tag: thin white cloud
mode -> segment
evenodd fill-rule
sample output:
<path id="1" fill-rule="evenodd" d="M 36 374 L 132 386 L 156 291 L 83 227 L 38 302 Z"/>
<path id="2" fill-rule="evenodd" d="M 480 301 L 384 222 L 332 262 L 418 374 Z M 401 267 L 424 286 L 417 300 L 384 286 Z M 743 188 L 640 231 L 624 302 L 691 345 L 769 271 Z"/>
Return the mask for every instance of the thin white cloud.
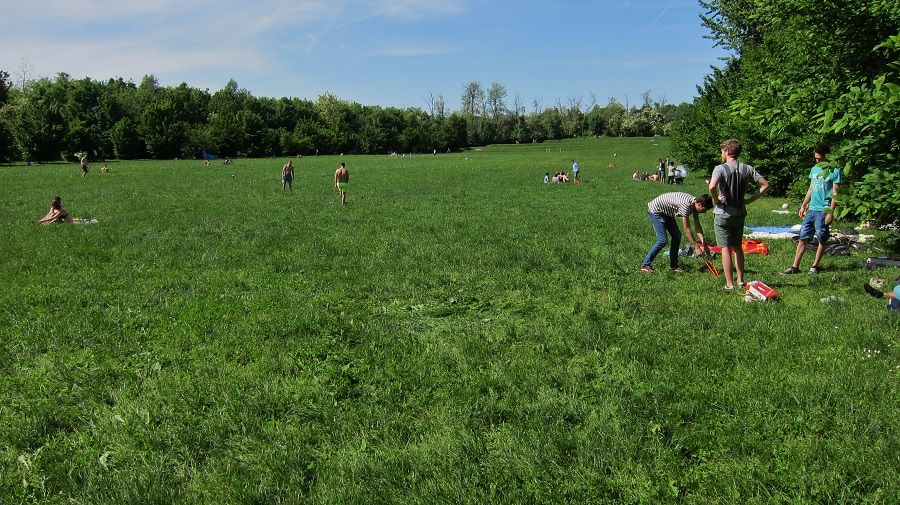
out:
<path id="1" fill-rule="evenodd" d="M 10 2 L 12 5 L 4 5 L 3 10 L 5 19 L 14 23 L 27 22 L 33 20 L 49 22 L 62 21 L 70 23 L 73 28 L 84 22 L 105 22 L 111 20 L 118 20 L 129 19 L 170 12 L 184 9 L 183 3 L 178 0 L 144 0 L 133 2 L 114 0 L 31 0 L 27 2 Z"/>
<path id="2" fill-rule="evenodd" d="M 412 45 L 387 45 L 375 51 L 376 55 L 381 56 L 406 58 L 413 57 L 436 56 L 454 54 L 461 52 L 454 48 L 432 46 Z"/>
<path id="3" fill-rule="evenodd" d="M 455 15 L 467 11 L 469 1 L 465 0 L 373 0 L 372 3 L 377 13 L 390 17 L 414 19 L 419 19 L 431 16 L 442 15 Z"/>
<path id="4" fill-rule="evenodd" d="M 336 35 L 349 26 L 378 19 L 411 22 L 430 17 L 456 15 L 465 11 L 470 0 L 255 0 L 191 0 L 32 0 L 28 2 L 8 2 L 0 20 L 0 68 L 12 72 L 24 59 L 35 71 L 31 75 L 50 77 L 63 71 L 75 78 L 87 76 L 100 79 L 119 77 L 138 80 L 144 74 L 155 74 L 164 84 L 186 80 L 208 80 L 211 76 L 253 74 L 280 71 L 296 54 L 303 54 L 310 61 L 315 61 L 320 43 L 334 48 L 345 42 Z M 432 45 L 410 48 L 388 43 L 379 49 L 347 47 L 349 51 L 368 51 L 385 56 L 406 57 L 446 54 L 454 51 Z"/>
<path id="5" fill-rule="evenodd" d="M 652 21 L 648 27 L 653 27 L 669 10 L 673 7 L 677 0 L 672 0 L 672 2 Z"/>

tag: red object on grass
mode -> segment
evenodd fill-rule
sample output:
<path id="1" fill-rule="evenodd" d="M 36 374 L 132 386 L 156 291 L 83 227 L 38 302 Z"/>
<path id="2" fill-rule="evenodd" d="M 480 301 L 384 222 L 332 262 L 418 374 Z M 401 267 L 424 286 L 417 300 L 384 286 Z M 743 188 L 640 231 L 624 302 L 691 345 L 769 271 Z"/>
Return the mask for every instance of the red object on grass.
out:
<path id="1" fill-rule="evenodd" d="M 764 301 L 769 300 L 778 296 L 778 292 L 760 281 L 752 281 L 744 285 L 744 287 L 749 294 L 760 300 Z"/>
<path id="2" fill-rule="evenodd" d="M 769 252 L 767 245 L 763 241 L 747 239 L 748 240 L 742 240 L 742 249 L 745 254 L 758 254 L 767 255 Z M 709 249 L 718 253 L 721 255 L 722 247 L 715 245 L 710 245 Z"/>

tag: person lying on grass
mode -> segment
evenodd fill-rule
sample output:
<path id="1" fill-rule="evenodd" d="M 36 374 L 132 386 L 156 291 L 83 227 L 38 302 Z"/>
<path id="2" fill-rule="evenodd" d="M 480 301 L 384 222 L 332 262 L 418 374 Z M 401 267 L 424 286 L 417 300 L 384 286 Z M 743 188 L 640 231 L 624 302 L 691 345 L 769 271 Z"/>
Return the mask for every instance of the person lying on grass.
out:
<path id="1" fill-rule="evenodd" d="M 58 223 L 72 223 L 73 219 L 66 208 L 62 206 L 60 197 L 56 196 L 51 204 L 50 211 L 37 222 L 41 224 Z"/>
<path id="2" fill-rule="evenodd" d="M 704 237 L 698 215 L 713 208 L 713 200 L 708 194 L 697 197 L 685 192 L 672 192 L 663 194 L 648 203 L 648 218 L 658 239 L 651 247 L 641 264 L 640 272 L 653 273 L 652 262 L 668 241 L 666 235 L 667 231 L 671 238 L 669 261 L 671 270 L 680 273 L 684 271 L 678 266 L 679 249 L 681 238 L 681 234 L 676 218 L 680 218 L 682 228 L 693 246 L 697 255 L 710 253 Z M 690 221 L 692 216 L 696 227 L 696 234 L 692 231 Z"/>
<path id="3" fill-rule="evenodd" d="M 886 299 L 889 301 L 887 307 L 889 309 L 897 311 L 900 311 L 900 278 L 898 278 L 897 285 L 894 287 L 893 291 L 883 292 L 867 283 L 863 287 L 867 294 L 875 298 Z"/>

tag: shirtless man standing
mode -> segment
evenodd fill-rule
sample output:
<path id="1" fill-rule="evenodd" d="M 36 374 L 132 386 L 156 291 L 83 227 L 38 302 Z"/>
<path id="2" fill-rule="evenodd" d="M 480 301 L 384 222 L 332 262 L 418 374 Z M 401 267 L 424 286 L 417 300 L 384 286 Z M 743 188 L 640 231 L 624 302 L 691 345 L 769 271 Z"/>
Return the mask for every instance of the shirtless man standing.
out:
<path id="1" fill-rule="evenodd" d="M 82 177 L 86 176 L 89 170 L 89 167 L 87 163 L 87 154 L 84 154 L 84 155 L 80 157 L 80 163 L 82 171 Z"/>
<path id="2" fill-rule="evenodd" d="M 282 191 L 284 191 L 286 184 L 289 189 L 292 193 L 292 183 L 294 176 L 294 171 L 291 159 L 282 167 L 281 177 L 282 185 Z"/>
<path id="3" fill-rule="evenodd" d="M 345 163 L 341 162 L 339 167 L 336 170 L 334 176 L 334 181 L 336 189 L 339 189 L 341 205 L 344 205 L 346 201 L 346 194 L 349 181 L 349 172 L 346 168 Z"/>

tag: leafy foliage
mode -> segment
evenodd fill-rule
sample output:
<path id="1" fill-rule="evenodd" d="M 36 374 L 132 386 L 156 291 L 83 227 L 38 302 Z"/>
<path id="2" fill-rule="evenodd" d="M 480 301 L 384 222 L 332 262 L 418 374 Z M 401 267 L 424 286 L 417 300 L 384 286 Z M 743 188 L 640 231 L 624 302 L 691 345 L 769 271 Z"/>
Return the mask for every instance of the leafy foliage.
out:
<path id="1" fill-rule="evenodd" d="M 712 72 L 694 105 L 694 111 L 673 127 L 675 152 L 699 161 L 707 156 L 702 145 L 731 137 L 741 138 L 746 145 L 743 157 L 762 170 L 772 184 L 775 194 L 784 193 L 794 181 L 803 177 L 812 163 L 811 150 L 819 142 L 833 145 L 833 159 L 847 171 L 840 215 L 882 221 L 898 219 L 895 175 L 900 168 L 892 153 L 897 153 L 896 38 L 900 32 L 900 8 L 896 2 L 853 0 L 842 2 L 821 2 L 809 0 L 713 0 L 700 2 L 708 10 L 703 19 L 716 43 L 735 52 L 724 69 Z"/>
<path id="2" fill-rule="evenodd" d="M 651 102 L 647 91 L 642 108 L 629 108 L 615 102 L 583 112 L 580 98 L 526 115 L 517 96 L 513 108 L 506 106 L 507 89 L 496 81 L 486 90 L 477 82 L 469 83 L 464 91 L 462 111 L 448 113 L 441 97 L 432 99 L 429 113 L 417 108 L 400 108 L 359 105 L 326 93 L 313 100 L 293 98 L 256 98 L 232 80 L 212 94 L 182 84 L 173 88 L 162 87 L 152 75 L 145 76 L 138 85 L 118 79 L 101 82 L 84 79 L 73 81 L 63 73 L 55 79 L 35 81 L 0 113 L 0 142 L 4 125 L 10 125 L 10 133 L 24 154 L 37 160 L 50 160 L 62 152 L 80 151 L 110 153 L 122 159 L 150 156 L 155 158 L 198 157 L 204 152 L 227 156 L 267 156 L 302 153 L 345 153 L 428 152 L 484 144 L 540 141 L 591 135 L 621 136 L 667 135 L 677 107 Z"/>

